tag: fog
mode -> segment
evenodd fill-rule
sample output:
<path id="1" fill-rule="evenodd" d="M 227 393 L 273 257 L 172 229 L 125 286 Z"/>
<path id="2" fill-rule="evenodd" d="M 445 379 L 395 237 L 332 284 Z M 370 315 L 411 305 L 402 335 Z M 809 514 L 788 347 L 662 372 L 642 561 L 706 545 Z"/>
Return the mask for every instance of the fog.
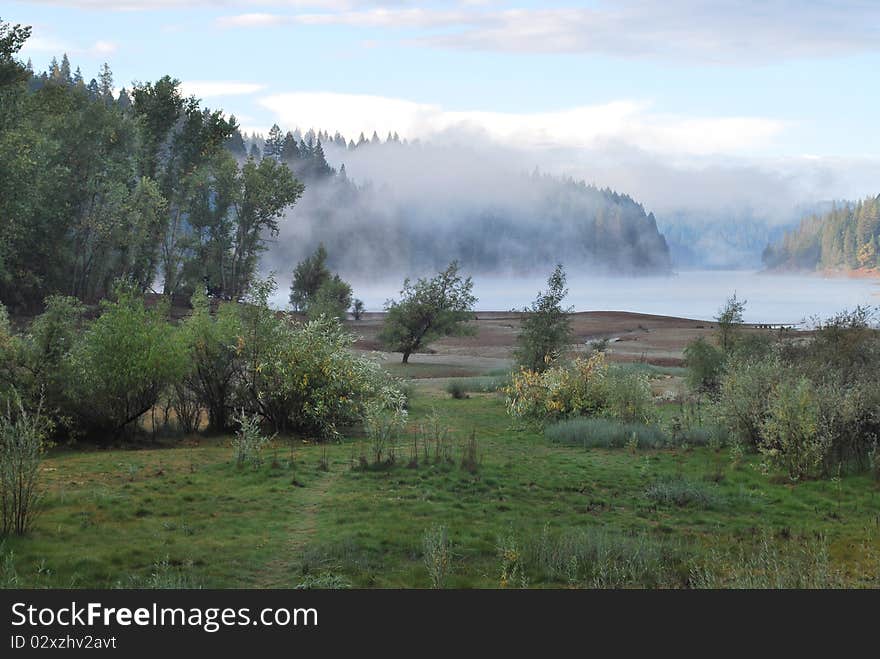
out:
<path id="1" fill-rule="evenodd" d="M 285 299 L 291 268 L 324 241 L 329 251 L 329 265 L 354 284 L 355 292 L 374 311 L 397 292 L 404 277 L 428 276 L 456 258 L 476 277 L 481 309 L 519 308 L 532 299 L 552 266 L 559 261 L 579 277 L 572 280 L 572 302 L 579 308 L 625 309 L 709 318 L 726 295 L 737 290 L 752 298 L 754 319 L 790 323 L 815 313 L 826 314 L 866 300 L 867 283 L 812 279 L 756 277 L 762 250 L 807 213 L 825 209 L 833 199 L 858 198 L 870 193 L 880 175 L 878 162 L 803 158 L 769 160 L 705 156 L 665 157 L 621 143 L 605 142 L 590 148 L 501 144 L 478 131 L 458 128 L 443 131 L 422 142 L 367 144 L 352 150 L 324 144 L 327 161 L 338 170 L 344 165 L 348 183 L 341 184 L 339 178 L 308 183 L 304 198 L 282 218 L 280 234 L 263 262 L 263 273 L 274 271 L 281 287 L 277 300 Z M 599 191 L 570 193 L 569 178 L 631 196 L 642 215 L 628 219 L 622 230 L 586 229 L 612 203 Z M 719 273 L 690 276 L 687 269 L 725 269 Z M 666 249 L 653 226 L 654 218 L 671 250 L 659 256 Z M 615 280 L 615 276 L 637 274 L 642 278 Z M 670 292 L 667 275 L 678 273 Z"/>
<path id="2" fill-rule="evenodd" d="M 577 311 L 616 310 L 711 320 L 728 297 L 733 294 L 747 301 L 744 317 L 747 322 L 796 324 L 815 316 L 826 318 L 857 305 L 880 306 L 880 282 L 873 280 L 791 275 L 765 275 L 750 271 L 716 271 L 686 271 L 670 276 L 619 277 L 601 276 L 590 273 L 570 272 L 568 278 L 569 294 L 565 302 Z M 522 308 L 531 302 L 539 291 L 546 288 L 546 278 L 534 276 L 499 276 L 486 275 L 474 277 L 474 291 L 478 299 L 476 310 L 503 311 Z M 381 311 L 387 299 L 397 297 L 401 284 L 400 280 L 389 277 L 383 280 L 353 281 L 355 295 L 364 300 L 367 311 Z M 280 278 L 281 287 L 275 301 L 278 306 L 285 306 L 289 278 Z"/>

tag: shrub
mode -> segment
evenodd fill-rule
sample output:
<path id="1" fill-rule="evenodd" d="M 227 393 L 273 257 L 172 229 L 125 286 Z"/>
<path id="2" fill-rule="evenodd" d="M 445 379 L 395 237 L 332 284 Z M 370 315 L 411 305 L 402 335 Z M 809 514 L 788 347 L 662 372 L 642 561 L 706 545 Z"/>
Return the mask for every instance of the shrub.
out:
<path id="1" fill-rule="evenodd" d="M 506 388 L 508 411 L 514 416 L 530 420 L 542 421 L 577 416 L 602 416 L 623 421 L 636 421 L 645 422 L 651 419 L 654 413 L 650 389 L 647 379 L 640 374 L 608 364 L 603 353 L 594 353 L 588 358 L 577 358 L 568 365 L 556 365 L 540 373 L 534 371 L 522 370 L 512 376 L 510 385 Z"/>
<path id="2" fill-rule="evenodd" d="M 236 465 L 240 467 L 249 464 L 256 466 L 262 464 L 262 451 L 271 440 L 262 433 L 258 417 L 241 413 L 235 420 L 239 425 L 232 441 L 235 457 Z"/>
<path id="3" fill-rule="evenodd" d="M 14 388 L 21 385 L 19 378 L 20 340 L 13 332 L 6 308 L 0 302 L 0 405 L 4 405 L 14 398 Z"/>
<path id="4" fill-rule="evenodd" d="M 781 382 L 771 393 L 766 417 L 761 426 L 762 440 L 758 447 L 768 466 L 784 470 L 792 481 L 819 475 L 830 447 L 830 437 L 825 433 L 818 396 L 812 383 L 802 376 L 797 382 Z"/>
<path id="5" fill-rule="evenodd" d="M 451 563 L 451 557 L 450 544 L 446 527 L 441 525 L 426 530 L 423 535 L 423 553 L 425 565 L 429 576 L 432 588 L 442 589 L 446 583 Z"/>
<path id="6" fill-rule="evenodd" d="M 0 415 L 0 524 L 0 533 L 5 536 L 10 534 L 23 535 L 29 531 L 37 514 L 41 493 L 39 486 L 39 467 L 44 453 L 47 428 L 40 405 L 34 413 L 26 410 L 20 399 L 16 399 L 16 410 L 8 400 L 5 412 Z"/>
<path id="7" fill-rule="evenodd" d="M 453 399 L 465 399 L 469 397 L 466 389 L 464 385 L 456 379 L 451 379 L 447 385 L 446 390 Z"/>
<path id="8" fill-rule="evenodd" d="M 174 328 L 166 320 L 162 309 L 146 309 L 142 297 L 127 288 L 117 287 L 117 302 L 105 302 L 103 314 L 89 327 L 73 349 L 71 356 L 71 413 L 80 429 L 94 431 L 100 436 L 118 437 L 156 404 L 161 393 L 171 384 L 180 380 L 188 366 L 183 346 Z"/>
<path id="9" fill-rule="evenodd" d="M 395 459 L 395 444 L 405 426 L 408 414 L 404 408 L 401 400 L 392 403 L 382 400 L 372 400 L 366 403 L 365 428 L 370 442 L 371 450 L 375 464 L 380 464 L 386 461 L 393 463 Z"/>
<path id="10" fill-rule="evenodd" d="M 192 367 L 176 390 L 176 410 L 180 418 L 192 419 L 193 402 L 207 411 L 208 429 L 214 432 L 225 432 L 229 427 L 229 415 L 232 407 L 238 366 L 237 359 L 238 338 L 243 333 L 238 305 L 233 303 L 221 303 L 213 315 L 210 311 L 209 300 L 200 287 L 192 297 L 193 312 L 182 322 L 180 329 L 182 343 Z"/>
<path id="11" fill-rule="evenodd" d="M 686 382 L 693 391 L 713 393 L 717 392 L 724 361 L 723 353 L 700 337 L 687 345 L 684 351 L 684 356 L 687 369 Z"/>
<path id="12" fill-rule="evenodd" d="M 669 437 L 657 426 L 634 423 L 629 423 L 603 418 L 574 418 L 561 421 L 546 427 L 544 431 L 545 437 L 552 442 L 590 448 L 623 448 L 635 435 L 638 448 L 645 449 L 662 448 L 670 443 Z"/>
<path id="13" fill-rule="evenodd" d="M 405 399 L 398 386 L 378 364 L 368 358 L 355 355 L 350 349 L 354 339 L 336 320 L 324 318 L 301 324 L 275 313 L 267 304 L 274 284 L 270 282 L 255 289 L 242 320 L 243 333 L 236 346 L 240 362 L 238 405 L 251 413 L 258 414 L 278 432 L 296 431 L 313 434 L 321 439 L 336 439 L 339 435 L 339 426 L 365 421 L 368 403 L 375 402 L 373 409 L 403 410 Z"/>
<path id="14" fill-rule="evenodd" d="M 651 390 L 647 378 L 639 374 L 634 374 L 613 366 L 608 369 L 605 381 L 605 414 L 610 417 L 621 421 L 646 423 L 652 420 L 655 414 Z"/>
<path id="15" fill-rule="evenodd" d="M 721 382 L 718 406 L 718 416 L 730 431 L 734 439 L 754 449 L 759 445 L 768 411 L 768 404 L 771 393 L 782 377 L 782 366 L 777 359 L 766 359 L 759 361 L 734 361 L 728 365 Z"/>

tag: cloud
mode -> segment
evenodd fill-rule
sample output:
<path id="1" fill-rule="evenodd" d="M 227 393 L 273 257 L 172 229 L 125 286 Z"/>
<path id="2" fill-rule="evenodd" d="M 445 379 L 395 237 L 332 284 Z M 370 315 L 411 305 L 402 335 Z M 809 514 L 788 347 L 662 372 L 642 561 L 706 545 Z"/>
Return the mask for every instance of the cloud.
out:
<path id="1" fill-rule="evenodd" d="M 367 9 L 326 11 L 318 13 L 274 13 L 244 14 L 219 18 L 217 24 L 228 27 L 257 27 L 282 24 L 329 25 L 409 31 L 404 40 L 410 44 L 437 48 L 518 53 L 584 53 L 636 58 L 659 58 L 707 64 L 752 64 L 795 58 L 835 56 L 880 51 L 880 4 L 858 0 L 817 0 L 807 3 L 794 0 L 668 0 L 662 3 L 645 0 L 612 1 L 604 0 L 589 8 L 567 7 L 544 7 L 535 9 L 475 8 L 463 3 L 458 10 L 385 7 Z"/>
<path id="2" fill-rule="evenodd" d="M 181 83 L 181 88 L 185 95 L 193 95 L 199 98 L 208 98 L 241 95 L 248 95 L 256 93 L 265 89 L 266 85 L 256 83 L 252 83 L 232 81 L 206 81 L 190 80 Z"/>
<path id="3" fill-rule="evenodd" d="M 118 49 L 118 45 L 112 41 L 99 40 L 87 46 L 78 45 L 59 39 L 46 30 L 42 30 L 26 41 L 22 50 L 23 55 L 27 56 L 47 53 L 52 55 L 59 56 L 64 53 L 71 55 L 82 55 L 98 58 L 115 53 Z"/>
<path id="4" fill-rule="evenodd" d="M 242 7 L 276 7 L 294 9 L 319 9 L 329 11 L 340 11 L 362 6 L 396 4 L 400 3 L 365 0 L 31 0 L 33 4 L 38 4 L 99 10 L 127 11 L 182 10 L 197 8 L 228 8 L 233 6 Z"/>
<path id="5" fill-rule="evenodd" d="M 356 136 L 362 131 L 369 137 L 374 130 L 383 137 L 392 130 L 408 138 L 427 138 L 453 129 L 484 134 L 496 141 L 541 148 L 572 147 L 584 148 L 614 142 L 630 144 L 644 150 L 673 154 L 680 153 L 693 155 L 723 153 L 729 154 L 746 153 L 763 148 L 786 128 L 786 122 L 762 117 L 722 117 L 718 118 L 684 117 L 652 112 L 649 103 L 626 100 L 549 112 L 529 113 L 511 113 L 476 111 L 450 111 L 438 106 L 379 96 L 327 93 L 289 93 L 272 95 L 260 99 L 259 103 L 273 113 L 282 125 L 338 130 L 349 136 Z"/>

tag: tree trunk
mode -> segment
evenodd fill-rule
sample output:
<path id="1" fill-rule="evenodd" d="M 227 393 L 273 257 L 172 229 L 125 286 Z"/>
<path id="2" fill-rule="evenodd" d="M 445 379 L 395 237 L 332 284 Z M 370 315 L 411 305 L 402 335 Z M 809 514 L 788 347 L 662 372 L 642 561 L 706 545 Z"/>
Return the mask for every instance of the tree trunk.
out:
<path id="1" fill-rule="evenodd" d="M 412 352 L 408 350 L 403 352 L 402 363 L 404 364 L 408 364 L 409 357 L 411 353 Z"/>

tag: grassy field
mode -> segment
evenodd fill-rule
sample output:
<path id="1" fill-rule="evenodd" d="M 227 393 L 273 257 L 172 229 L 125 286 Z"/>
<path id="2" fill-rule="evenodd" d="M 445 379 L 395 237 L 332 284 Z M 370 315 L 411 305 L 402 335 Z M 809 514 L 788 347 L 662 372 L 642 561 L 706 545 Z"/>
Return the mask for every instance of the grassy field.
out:
<path id="1" fill-rule="evenodd" d="M 31 587 L 111 587 L 181 585 L 195 587 L 290 587 L 320 584 L 362 587 L 428 587 L 430 582 L 423 554 L 424 532 L 441 524 L 447 528 L 451 555 L 447 587 L 556 586 L 833 585 L 880 585 L 880 489 L 867 475 L 793 485 L 761 474 L 753 456 L 734 467 L 727 450 L 683 447 L 659 450 L 591 449 L 552 444 L 538 430 L 513 426 L 499 394 L 475 393 L 460 401 L 440 391 L 417 390 L 411 406 L 410 434 L 397 449 L 396 464 L 364 469 L 357 466 L 363 440 L 356 437 L 328 447 L 282 440 L 266 451 L 263 466 L 236 468 L 228 438 L 196 439 L 144 450 L 55 450 L 44 463 L 43 474 L 47 488 L 43 511 L 31 536 L 5 540 L 0 576 L 3 584 Z M 413 456 L 414 429 L 430 415 L 451 430 L 447 457 L 436 461 L 432 442 L 427 459 L 421 443 Z M 479 466 L 474 470 L 461 466 L 463 443 L 473 433 L 478 445 Z M 758 582 L 744 581 L 743 573 L 761 572 Z"/>

